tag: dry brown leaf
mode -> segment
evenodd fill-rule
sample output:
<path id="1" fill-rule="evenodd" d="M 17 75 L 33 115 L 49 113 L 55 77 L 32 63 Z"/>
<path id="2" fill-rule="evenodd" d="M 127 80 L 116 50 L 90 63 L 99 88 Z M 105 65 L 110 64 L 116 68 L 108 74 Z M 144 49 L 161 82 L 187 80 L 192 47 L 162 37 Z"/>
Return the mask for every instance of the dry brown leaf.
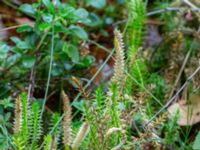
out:
<path id="1" fill-rule="evenodd" d="M 199 122 L 200 122 L 200 97 L 198 96 L 194 96 L 196 97 L 192 97 L 190 98 L 195 98 L 195 100 L 193 99 L 191 100 L 191 104 L 186 104 L 184 100 L 182 100 L 178 102 L 171 105 L 168 109 L 169 114 L 170 114 L 169 118 L 171 118 L 175 116 L 178 111 L 179 115 L 179 118 L 177 123 L 182 126 L 193 125 Z"/>

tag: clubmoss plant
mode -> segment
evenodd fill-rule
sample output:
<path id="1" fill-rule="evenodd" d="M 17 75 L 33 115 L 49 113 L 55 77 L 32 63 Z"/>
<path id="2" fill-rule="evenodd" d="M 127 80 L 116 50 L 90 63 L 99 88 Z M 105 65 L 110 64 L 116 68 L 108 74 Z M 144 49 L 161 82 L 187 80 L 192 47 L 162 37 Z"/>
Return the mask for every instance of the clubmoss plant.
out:
<path id="1" fill-rule="evenodd" d="M 36 150 L 40 149 L 41 143 L 43 132 L 42 133 L 41 109 L 39 106 L 38 102 L 33 102 L 32 106 L 29 104 L 27 94 L 22 92 L 21 96 L 16 99 L 15 109 L 19 111 L 15 111 L 15 120 L 13 129 L 14 131 L 13 139 L 12 141 L 16 149 L 25 150 L 29 149 L 32 150 Z M 44 144 L 45 149 L 54 149 L 56 150 L 59 143 L 59 141 L 61 133 L 61 128 L 59 123 L 52 131 L 52 132 L 47 133 L 47 136 L 45 136 L 44 140 L 45 142 L 45 146 Z M 50 130 L 56 125 L 59 119 L 60 121 L 60 116 L 56 113 L 52 115 L 52 120 L 50 124 Z M 69 132 L 70 127 L 65 130 Z M 66 127 L 64 123 L 63 128 Z M 66 134 L 65 137 L 66 139 Z"/>
<path id="2" fill-rule="evenodd" d="M 39 106 L 37 102 L 34 102 L 32 105 L 32 110 L 30 115 L 29 128 L 29 141 L 31 141 L 31 149 L 35 149 L 37 148 L 37 144 L 39 141 L 41 137 L 42 133 L 42 126 L 40 114 L 41 114 L 40 111 L 40 110 Z"/>
<path id="3" fill-rule="evenodd" d="M 71 115 L 71 110 L 70 101 L 68 97 L 65 93 L 63 90 L 61 94 L 63 101 L 63 109 L 64 113 L 63 126 L 62 124 L 64 133 L 63 136 L 63 142 L 65 146 L 65 147 L 69 147 L 71 144 L 71 118 L 72 120 Z"/>
<path id="4" fill-rule="evenodd" d="M 16 98 L 15 107 L 15 117 L 13 130 L 15 134 L 19 133 L 20 132 L 21 122 L 21 104 L 20 97 L 18 97 Z"/>
<path id="5" fill-rule="evenodd" d="M 44 142 L 45 140 L 44 146 L 44 150 L 51 150 L 52 149 L 51 146 L 52 148 L 51 142 L 52 144 L 52 137 L 49 133 L 46 137 L 45 135 Z"/>
<path id="6" fill-rule="evenodd" d="M 28 147 L 31 149 L 37 149 L 38 147 L 38 143 L 41 137 L 42 132 L 41 129 L 42 126 L 40 114 L 40 109 L 38 103 L 34 102 L 31 107 L 29 105 L 28 98 L 26 94 L 27 93 L 22 93 L 21 96 L 16 99 L 15 114 L 15 118 L 14 129 L 13 127 L 14 133 L 13 142 L 17 149 L 23 149 Z"/>
<path id="7" fill-rule="evenodd" d="M 146 18 L 145 15 L 145 3 L 141 0 L 127 0 L 126 3 L 128 11 L 128 17 L 126 34 L 126 41 L 128 49 L 127 53 L 128 63 L 128 67 L 127 65 L 128 71 L 132 77 L 138 80 L 138 83 L 140 83 L 139 87 L 144 87 L 145 85 L 145 77 L 147 72 L 147 68 L 145 63 L 143 59 L 139 56 L 139 52 L 141 45 L 142 47 L 142 42 L 145 24 L 144 23 Z M 130 94 L 133 92 L 133 88 L 135 84 L 138 88 L 138 86 L 132 79 L 128 78 L 127 77 L 126 85 L 128 93 Z"/>
<path id="8" fill-rule="evenodd" d="M 87 102 L 85 106 L 85 115 L 86 121 L 90 127 L 90 131 L 88 137 L 90 142 L 89 147 L 93 149 L 97 149 L 101 150 L 106 149 L 111 149 L 117 145 L 119 145 L 123 139 L 122 140 L 122 135 L 121 131 L 123 131 L 121 125 L 122 125 L 121 120 L 121 111 L 119 108 L 120 102 L 122 101 L 120 96 L 123 89 L 123 85 L 125 80 L 125 71 L 124 73 L 125 68 L 124 47 L 123 41 L 122 39 L 123 37 L 119 30 L 115 30 L 114 32 L 115 38 L 114 36 L 115 56 L 114 74 L 111 80 L 108 91 L 106 94 L 107 95 L 103 94 L 102 90 L 98 89 L 96 92 L 95 102 L 91 104 Z"/>
<path id="9" fill-rule="evenodd" d="M 129 63 L 129 66 L 133 64 L 138 51 L 139 47 L 141 47 L 143 37 L 144 29 L 144 23 L 146 18 L 145 15 L 146 11 L 145 10 L 145 3 L 141 0 L 126 0 L 126 3 L 128 11 L 128 18 L 126 36 L 126 40 L 128 47 L 128 51 L 127 55 Z"/>
<path id="10" fill-rule="evenodd" d="M 116 55 L 115 53 L 115 58 L 116 62 L 115 60 L 114 70 L 114 74 L 111 80 L 111 82 L 115 83 L 116 84 L 120 87 L 123 83 L 123 81 L 125 77 L 124 69 L 125 65 L 125 59 L 124 48 L 123 37 L 119 30 L 115 29 L 114 32 L 115 37 L 114 38 L 114 43 Z"/>
<path id="11" fill-rule="evenodd" d="M 49 131 L 53 130 L 51 131 L 54 131 L 50 134 L 49 132 L 49 135 L 51 135 L 52 141 L 51 145 L 52 149 L 56 149 L 55 150 L 57 149 L 59 144 L 60 144 L 61 140 L 61 132 L 62 130 L 60 122 L 56 127 L 56 128 L 53 129 L 54 125 L 57 124 L 57 123 L 60 119 L 60 115 L 58 113 L 54 113 L 51 119 L 51 121 Z"/>

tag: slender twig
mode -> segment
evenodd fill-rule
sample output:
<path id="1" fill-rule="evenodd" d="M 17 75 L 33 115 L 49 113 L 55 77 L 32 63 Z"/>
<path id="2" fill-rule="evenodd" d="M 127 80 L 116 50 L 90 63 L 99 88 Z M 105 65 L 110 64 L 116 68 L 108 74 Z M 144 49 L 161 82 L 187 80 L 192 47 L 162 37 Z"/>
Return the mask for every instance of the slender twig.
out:
<path id="1" fill-rule="evenodd" d="M 28 100 L 29 102 L 31 98 L 32 98 L 34 90 L 35 80 L 35 63 L 31 69 L 31 73 L 29 81 L 28 95 Z"/>
<path id="2" fill-rule="evenodd" d="M 110 53 L 107 57 L 105 61 L 104 62 L 93 76 L 84 87 L 84 89 L 88 89 L 86 88 L 90 86 L 90 85 L 96 77 L 101 71 L 105 66 L 106 64 L 110 59 L 113 55 L 114 53 L 114 49 L 112 49 L 112 51 Z M 53 133 L 53 132 L 62 120 L 64 116 L 64 114 L 62 114 L 62 116 L 60 118 L 55 124 L 49 133 L 49 134 Z M 80 91 L 78 95 L 77 95 L 73 101 L 73 102 L 78 100 L 78 99 L 82 94 Z M 44 144 L 44 141 L 39 148 L 39 150 L 41 150 Z M 74 103 L 70 104 L 73 105 L 73 104 Z"/>
<path id="3" fill-rule="evenodd" d="M 188 0 L 183 0 L 183 2 L 189 6 L 194 9 L 198 9 L 198 7 L 193 4 L 193 3 Z"/>
<path id="4" fill-rule="evenodd" d="M 176 7 L 167 7 L 162 9 L 151 11 L 153 12 L 149 12 L 145 15 L 147 16 L 151 16 L 159 14 L 166 12 L 175 11 L 180 11 L 180 8 Z M 199 11 L 200 11 L 200 10 L 199 9 Z"/>
<path id="5" fill-rule="evenodd" d="M 35 64 L 34 64 L 31 70 L 30 82 L 28 92 L 28 99 L 29 101 L 32 96 L 33 91 L 34 89 L 35 75 Z M 49 31 L 48 29 L 47 32 L 46 30 L 38 44 L 37 45 L 34 52 L 37 53 L 37 52 L 41 46 Z"/>
<path id="6" fill-rule="evenodd" d="M 52 69 L 53 65 L 53 61 L 54 49 L 54 22 L 52 22 L 52 33 L 51 42 L 51 46 L 50 61 L 49 66 L 48 77 L 46 85 L 45 96 L 44 95 L 44 100 L 41 111 L 41 117 L 42 117 L 44 110 L 46 102 L 46 101 L 48 94 L 49 88 L 51 77 Z"/>
<path id="7" fill-rule="evenodd" d="M 145 90 L 154 100 L 162 106 L 164 105 L 160 102 L 161 101 L 157 99 L 149 90 L 144 87 L 146 86 L 142 86 L 143 85 L 136 80 L 138 79 L 136 79 L 129 74 L 128 71 L 125 71 L 126 74 L 139 86 L 141 86 L 141 88 Z M 110 50 L 105 47 L 95 42 L 92 44 L 94 44 L 100 48 L 105 50 L 106 52 L 110 52 L 108 51 Z"/>
<path id="8" fill-rule="evenodd" d="M 2 0 L 3 3 L 14 9 L 17 9 L 18 11 L 18 7 L 14 5 L 7 0 Z"/>
<path id="9" fill-rule="evenodd" d="M 93 76 L 87 83 L 83 88 L 84 90 L 88 89 L 86 88 L 89 87 L 98 74 L 99 74 L 106 64 L 110 59 L 114 53 L 114 49 L 113 49 L 108 56 L 104 62 Z M 79 99 L 78 98 L 84 93 L 80 92 L 79 93 L 75 98 L 73 102 L 75 102 Z"/>
<path id="10" fill-rule="evenodd" d="M 125 70 L 125 72 L 130 78 L 132 80 L 139 86 L 147 93 L 161 106 L 162 106 L 164 105 L 160 102 L 161 101 L 157 99 L 148 89 L 139 82 L 136 80 L 138 79 L 136 79 L 132 76 L 129 74 L 127 70 Z"/>
<path id="11" fill-rule="evenodd" d="M 190 56 L 193 49 L 193 47 L 195 43 L 195 41 L 193 40 L 191 45 L 187 53 L 182 65 L 177 77 L 175 82 L 170 93 L 169 99 L 170 98 L 174 95 L 173 94 L 175 89 L 180 79 L 186 65 L 188 61 Z M 197 32 L 198 34 L 200 30 L 200 27 Z"/>
<path id="12" fill-rule="evenodd" d="M 35 52 L 37 52 L 41 46 L 44 40 L 45 39 L 49 32 L 49 30 L 46 30 L 43 35 L 37 46 L 35 50 Z"/>
<path id="13" fill-rule="evenodd" d="M 200 70 L 200 65 L 188 78 L 182 86 L 172 98 L 158 111 L 154 116 L 150 118 L 146 124 L 144 125 L 145 129 L 148 125 L 149 124 L 163 111 L 167 108 L 168 108 L 168 107 L 176 98 L 182 91 L 192 79 Z"/>
<path id="14" fill-rule="evenodd" d="M 23 23 L 25 24 L 16 25 L 8 27 L 2 28 L 4 29 L 0 29 L 0 32 L 3 32 L 8 30 L 15 29 L 19 27 L 21 27 L 27 25 L 33 26 L 35 23 Z"/>
<path id="15" fill-rule="evenodd" d="M 147 13 L 146 14 L 147 18 L 148 17 L 164 13 L 169 12 L 178 12 L 182 9 L 178 7 L 167 7 L 162 9 L 152 11 Z M 113 24 L 113 26 L 117 26 L 117 25 L 126 23 L 127 21 L 127 19 L 125 19 L 120 21 L 119 21 Z M 200 8 L 194 8 L 190 9 L 191 11 L 196 12 L 200 12 Z"/>
<path id="16" fill-rule="evenodd" d="M 170 99 L 172 97 L 176 87 L 177 87 L 177 85 L 180 79 L 182 74 L 189 59 L 190 55 L 192 51 L 192 45 L 191 47 L 187 53 L 187 54 L 184 60 L 179 72 L 177 76 L 171 91 L 169 97 Z"/>
<path id="17" fill-rule="evenodd" d="M 91 39 L 87 40 L 88 42 L 95 45 L 106 52 L 110 54 L 110 50 L 109 50 L 100 44 L 96 42 L 93 40 L 89 40 Z M 116 59 L 112 56 L 111 58 L 114 60 Z"/>

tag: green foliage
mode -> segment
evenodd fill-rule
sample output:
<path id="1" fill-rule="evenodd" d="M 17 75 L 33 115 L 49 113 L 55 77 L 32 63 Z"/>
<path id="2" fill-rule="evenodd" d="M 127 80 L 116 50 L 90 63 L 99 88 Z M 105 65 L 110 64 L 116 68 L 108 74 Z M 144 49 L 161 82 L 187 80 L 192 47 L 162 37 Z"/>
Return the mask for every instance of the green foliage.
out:
<path id="1" fill-rule="evenodd" d="M 77 36 L 79 38 L 84 40 L 88 39 L 88 36 L 86 31 L 84 30 L 82 30 L 84 29 L 78 26 L 71 25 L 69 28 L 69 31 L 73 34 Z"/>
<path id="2" fill-rule="evenodd" d="M 116 89 L 118 88 L 117 85 L 116 86 L 115 83 L 111 84 L 110 91 L 109 90 L 110 94 L 109 92 L 110 99 L 108 99 L 110 102 L 110 107 L 108 103 L 107 106 L 108 107 L 107 110 L 108 110 L 111 117 L 111 125 L 115 126 L 113 127 L 118 127 L 120 126 L 119 107 L 118 109 L 119 101 L 119 91 Z"/>
<path id="3" fill-rule="evenodd" d="M 28 119 L 30 114 L 29 109 L 29 104 L 28 99 L 26 93 L 22 93 L 21 98 L 22 104 L 21 102 L 22 106 L 22 109 L 21 107 L 22 111 L 22 120 L 20 133 L 22 138 L 22 140 L 25 144 L 26 143 L 28 139 L 28 131 L 29 133 L 28 128 Z"/>
<path id="4" fill-rule="evenodd" d="M 0 135 L 0 149 L 4 150 L 8 149 L 10 145 L 9 144 L 7 139 L 5 135 L 1 134 Z"/>
<path id="5" fill-rule="evenodd" d="M 111 129 L 112 130 L 117 128 L 121 128 L 122 124 L 121 123 L 121 113 L 122 111 L 119 106 L 120 106 L 119 89 L 115 83 L 111 83 L 109 91 L 106 96 L 105 96 L 100 88 L 96 90 L 96 95 L 94 103 L 85 103 L 85 110 L 84 112 L 86 120 L 90 127 L 90 131 L 88 137 L 85 142 L 84 146 L 89 147 L 93 149 L 102 149 L 102 150 L 107 148 L 109 149 L 113 147 L 119 143 L 122 139 L 122 138 L 119 133 L 112 133 Z M 110 129 L 111 133 L 109 131 Z"/>
<path id="6" fill-rule="evenodd" d="M 99 112 L 100 114 L 102 112 L 105 106 L 105 101 L 104 103 L 105 96 L 104 98 L 103 92 L 101 88 L 99 88 L 95 91 L 96 93 L 96 105 L 97 109 Z"/>
<path id="7" fill-rule="evenodd" d="M 145 78 L 147 77 L 147 73 L 148 73 L 146 65 L 143 59 L 138 56 L 139 48 L 140 48 L 142 44 L 145 16 L 145 5 L 143 1 L 141 0 L 127 0 L 126 3 L 128 11 L 128 21 L 126 25 L 127 27 L 126 34 L 127 40 L 126 40 L 128 47 L 127 58 L 128 56 L 128 63 L 129 65 L 127 66 L 130 74 L 134 79 L 138 80 L 140 90 L 141 88 L 142 90 L 145 86 Z M 127 89 L 127 91 L 129 94 L 133 92 L 134 87 L 138 87 L 138 83 L 137 85 L 129 76 L 126 83 Z"/>
<path id="8" fill-rule="evenodd" d="M 0 102 L 0 112 L 4 112 L 3 111 L 3 110 L 8 109 L 10 109 L 14 107 L 14 105 L 13 105 L 11 97 L 9 97 L 7 98 L 1 99 Z M 0 114 L 1 114 L 2 113 L 0 113 Z"/>
<path id="9" fill-rule="evenodd" d="M 61 131 L 61 126 L 60 122 L 55 128 L 52 128 L 56 125 L 54 124 L 57 124 L 60 119 L 60 115 L 56 113 L 54 113 L 51 119 L 49 130 L 50 133 L 51 131 L 51 137 L 53 141 L 52 147 L 55 149 L 57 149 L 57 147 L 59 143 L 61 133 L 62 129 Z"/>
<path id="10" fill-rule="evenodd" d="M 8 45 L 2 42 L 0 42 L 0 62 L 4 62 L 3 61 L 7 56 L 7 54 L 10 48 Z"/>
<path id="11" fill-rule="evenodd" d="M 93 113 L 91 108 L 90 110 L 90 106 L 87 104 L 85 104 L 85 110 L 84 112 L 85 118 L 87 122 L 90 126 L 90 131 L 88 137 L 88 141 L 90 141 L 90 143 L 86 143 L 90 145 L 88 146 L 92 146 L 95 149 L 99 147 L 100 143 L 100 141 L 99 141 L 97 133 L 98 133 L 98 126 L 99 124 L 94 123 L 97 121 L 96 118 L 97 120 L 96 116 L 97 118 L 96 113 L 95 115 L 93 110 Z M 98 113 L 97 113 L 97 115 L 101 115 Z M 97 116 L 99 117 L 101 116 Z"/>
<path id="12" fill-rule="evenodd" d="M 142 43 L 143 35 L 144 24 L 145 18 L 145 5 L 143 1 L 141 0 L 126 0 L 126 2 L 128 10 L 128 14 L 127 31 L 126 30 L 128 49 L 128 60 L 131 61 L 132 59 L 136 59 L 134 58 L 136 55 L 138 50 Z"/>
<path id="13" fill-rule="evenodd" d="M 23 12 L 30 15 L 34 16 L 36 13 L 36 11 L 32 5 L 29 4 L 25 4 L 21 6 L 20 7 L 19 9 Z"/>
<path id="14" fill-rule="evenodd" d="M 55 9 L 53 3 L 49 0 L 42 0 L 42 3 L 47 7 L 48 11 L 50 11 L 53 15 L 55 11 Z"/>
<path id="15" fill-rule="evenodd" d="M 30 107 L 28 100 L 27 95 L 26 93 L 22 93 L 21 96 L 21 104 L 22 104 L 20 109 L 22 113 L 21 114 L 21 125 L 19 131 L 19 133 L 17 133 L 14 135 L 13 136 L 13 142 L 16 148 L 19 149 L 27 149 L 36 150 L 38 149 L 40 145 L 40 141 L 43 136 L 41 116 L 41 111 L 38 102 L 33 102 L 33 103 Z M 50 122 L 49 128 L 51 132 L 48 133 L 46 138 L 45 139 L 46 145 L 45 143 L 45 148 L 52 147 L 56 149 L 60 135 L 61 128 L 59 123 L 53 130 L 53 128 L 60 118 L 60 117 L 57 113 L 53 114 L 51 124 Z M 17 112 L 15 113 L 19 113 L 21 112 Z M 51 142 L 53 143 L 48 143 Z"/>
<path id="16" fill-rule="evenodd" d="M 132 90 L 128 92 L 130 92 L 130 93 L 134 91 L 133 89 L 135 89 L 132 87 L 139 87 L 140 90 L 143 90 L 143 87 L 145 87 L 148 75 L 149 75 L 148 72 L 146 64 L 142 58 L 136 58 L 136 59 L 134 63 L 130 68 L 130 72 L 129 70 L 131 76 L 138 81 L 139 85 L 132 80 L 133 79 L 128 78 L 127 81 L 127 89 Z"/>
<path id="17" fill-rule="evenodd" d="M 79 47 L 81 42 L 88 39 L 88 35 L 84 28 L 92 23 L 89 17 L 89 13 L 86 9 L 82 8 L 76 8 L 68 4 L 56 1 L 56 5 L 49 0 L 42 0 L 41 2 L 35 3 L 31 5 L 29 4 L 25 4 L 21 5 L 19 9 L 23 12 L 32 17 L 36 20 L 34 25 L 28 25 L 20 26 L 16 31 L 24 36 L 19 37 L 15 36 L 10 38 L 13 43 L 9 45 L 1 41 L 0 44 L 0 69 L 6 72 L 0 72 L 0 77 L 7 76 L 0 81 L 1 86 L 0 91 L 6 91 L 5 95 L 9 95 L 8 91 L 9 92 L 14 91 L 16 87 L 20 89 L 25 81 L 27 81 L 27 75 L 29 74 L 29 70 L 37 64 L 37 68 L 36 66 L 34 70 L 38 72 L 37 77 L 40 78 L 47 78 L 48 71 L 48 67 L 47 63 L 51 57 L 52 57 L 54 66 L 52 69 L 52 73 L 53 77 L 63 77 L 67 75 L 71 75 L 71 71 L 75 69 L 81 68 L 87 68 L 91 66 L 94 61 L 94 57 L 88 55 L 84 56 L 81 56 Z M 19 82 L 17 81 L 10 86 L 9 90 L 4 83 L 10 83 L 17 78 L 22 78 Z M 50 52 L 52 42 L 51 40 L 52 36 L 54 37 L 53 41 L 54 45 L 53 47 L 54 55 L 52 56 Z M 40 83 L 36 83 L 40 88 Z M 55 29 L 53 34 L 52 29 Z"/>
<path id="18" fill-rule="evenodd" d="M 29 135 L 30 139 L 28 140 L 32 141 L 31 145 L 32 149 L 34 147 L 36 147 L 37 143 L 41 137 L 40 137 L 42 133 L 41 128 L 42 123 L 41 122 L 40 110 L 38 109 L 40 109 L 38 103 L 36 102 L 35 101 L 32 105 L 32 109 L 30 117 L 29 130 Z"/>
<path id="19" fill-rule="evenodd" d="M 196 150 L 200 150 L 200 133 L 199 131 L 196 137 L 193 145 L 193 149 Z"/>
<path id="20" fill-rule="evenodd" d="M 1 124 L 0 127 L 0 133 L 1 131 L 0 136 L 0 149 L 5 150 L 6 150 L 12 147 L 11 145 L 13 144 L 10 144 L 10 139 L 9 134 L 5 125 L 4 127 L 4 124 Z"/>
<path id="21" fill-rule="evenodd" d="M 68 116 L 71 123 L 65 129 L 72 129 L 73 139 L 71 143 L 71 134 L 67 134 L 70 138 L 69 143 L 66 145 L 61 142 L 64 130 L 61 123 L 63 116 L 55 112 L 51 113 L 47 123 L 41 119 L 46 119 L 43 114 L 45 102 L 41 109 L 38 101 L 30 101 L 26 93 L 22 93 L 19 105 L 20 109 L 16 109 L 15 113 L 19 113 L 20 128 L 17 133 L 9 134 L 11 124 L 9 123 L 12 115 L 8 111 L 14 108 L 10 97 L 0 100 L 0 149 L 38 150 L 42 149 L 47 150 L 66 149 L 64 150 L 89 149 L 99 150 L 110 149 L 136 149 L 148 146 L 163 148 L 168 145 L 176 148 L 189 149 L 191 145 L 186 146 L 187 134 L 183 143 L 181 129 L 177 123 L 178 117 L 168 119 L 162 118 L 156 122 L 152 121 L 147 128 L 143 128 L 150 116 L 154 115 L 160 107 L 156 106 L 158 102 L 160 105 L 164 101 L 166 92 L 168 87 L 160 72 L 150 74 L 151 69 L 161 71 L 165 69 L 163 67 L 168 56 L 167 50 L 163 47 L 159 48 L 161 52 L 152 54 L 152 63 L 150 68 L 145 60 L 140 54 L 145 30 L 146 8 L 144 1 L 140 0 L 118 0 L 116 4 L 111 1 L 101 0 L 86 0 L 79 2 L 73 0 L 69 0 L 68 3 L 63 3 L 59 0 L 41 0 L 31 5 L 26 3 L 20 6 L 19 10 L 27 15 L 35 21 L 35 25 L 25 25 L 18 28 L 17 31 L 21 36 L 10 37 L 10 43 L 0 42 L 0 80 L 0 98 L 5 97 L 14 91 L 22 91 L 28 85 L 27 80 L 31 69 L 35 72 L 38 79 L 48 80 L 44 99 L 47 100 L 49 86 L 52 90 L 63 89 L 64 83 L 57 82 L 57 79 L 61 79 L 72 76 L 74 72 L 90 67 L 95 60 L 93 56 L 87 55 L 82 55 L 80 51 L 85 42 L 90 42 L 89 38 L 91 37 L 100 41 L 105 37 L 110 38 L 110 29 L 103 30 L 105 25 L 113 25 L 114 22 L 124 16 L 124 11 L 118 15 L 120 5 L 125 3 L 128 11 L 128 18 L 124 33 L 127 51 L 126 56 L 126 61 L 124 55 L 123 37 L 121 34 L 117 46 L 115 42 L 115 50 L 121 51 L 121 57 L 115 57 L 115 69 L 117 68 L 119 73 L 115 75 L 117 80 L 112 80 L 105 89 L 97 88 L 94 96 L 89 95 L 87 100 L 73 101 L 72 105 L 80 112 L 73 114 L 78 118 L 74 118 L 69 111 Z M 181 27 L 184 23 L 178 24 L 171 24 L 166 22 L 176 19 L 171 17 L 172 12 L 164 16 L 169 32 L 177 26 Z M 192 149 L 199 149 L 200 145 L 200 133 L 198 133 Z M 40 89 L 44 89 L 44 85 L 36 81 L 36 90 Z M 49 85 L 51 75 L 56 81 L 53 86 Z M 100 36 L 92 35 L 100 27 Z M 185 45 L 189 50 L 191 43 L 186 40 Z M 68 101 L 68 106 L 71 110 L 71 101 Z M 199 55 L 196 50 L 192 55 Z M 69 96 L 72 99 L 76 92 Z M 88 32 L 95 30 L 91 34 Z M 194 47 L 198 46 L 196 43 Z"/>
<path id="22" fill-rule="evenodd" d="M 11 112 L 9 112 L 12 108 L 13 110 L 13 105 L 11 97 L 7 97 L 9 98 L 5 98 L 1 100 L 0 101 L 0 149 L 5 150 L 9 148 L 10 148 L 9 134 L 8 131 L 12 126 L 12 124 L 10 120 L 11 120 Z"/>
<path id="23" fill-rule="evenodd" d="M 85 113 L 87 123 L 90 125 L 90 131 L 88 137 L 88 139 L 86 139 L 87 144 L 83 144 L 87 147 L 92 147 L 93 149 L 97 148 L 100 149 L 111 148 L 118 144 L 119 144 L 119 142 L 123 140 L 120 131 L 118 132 L 120 133 L 115 133 L 116 131 L 114 130 L 121 130 L 122 124 L 121 120 L 121 116 L 122 110 L 119 108 L 120 104 L 118 100 L 120 100 L 116 97 L 116 90 L 115 93 L 113 97 L 107 96 L 111 98 L 104 98 L 103 101 L 107 101 L 105 105 L 101 105 L 100 109 L 98 109 L 98 106 L 94 106 L 90 111 L 86 111 L 89 109 L 87 107 Z"/>
<path id="24" fill-rule="evenodd" d="M 58 138 L 59 135 L 61 131 L 61 125 L 59 124 L 56 126 L 57 127 L 52 130 L 53 126 L 60 120 L 60 115 L 58 113 L 54 113 L 52 116 L 51 120 L 50 125 L 49 131 L 53 131 L 52 134 L 53 135 Z"/>
<path id="25" fill-rule="evenodd" d="M 158 98 L 158 99 L 162 101 L 163 99 L 164 101 L 164 96 L 165 92 L 168 88 L 165 82 L 165 81 L 160 75 L 152 73 L 149 78 L 148 81 L 147 81 L 150 86 L 154 86 L 152 87 L 153 89 L 151 91 L 154 96 Z"/>
<path id="26" fill-rule="evenodd" d="M 14 137 L 13 138 L 13 142 L 15 146 L 18 150 L 25 150 L 26 148 L 24 141 L 18 136 Z"/>
<path id="27" fill-rule="evenodd" d="M 63 52 L 64 52 L 71 58 L 74 63 L 78 62 L 79 60 L 79 55 L 77 47 L 73 46 L 75 45 L 69 45 L 71 44 L 64 43 L 63 48 Z"/>
<path id="28" fill-rule="evenodd" d="M 173 118 L 167 122 L 164 126 L 164 128 L 167 130 L 163 133 L 165 133 L 165 137 L 164 139 L 166 143 L 170 145 L 174 145 L 175 147 L 175 142 L 180 142 L 180 136 L 179 132 L 178 132 L 180 128 L 177 123 L 177 121 L 179 117 L 178 113 L 177 113 L 174 118 Z"/>
<path id="29" fill-rule="evenodd" d="M 100 9 L 106 6 L 106 0 L 94 0 L 96 1 L 90 0 L 85 0 L 87 4 L 95 8 Z"/>
<path id="30" fill-rule="evenodd" d="M 44 146 L 45 144 L 44 149 L 45 150 L 51 150 L 52 136 L 48 134 L 44 139 L 45 143 Z"/>

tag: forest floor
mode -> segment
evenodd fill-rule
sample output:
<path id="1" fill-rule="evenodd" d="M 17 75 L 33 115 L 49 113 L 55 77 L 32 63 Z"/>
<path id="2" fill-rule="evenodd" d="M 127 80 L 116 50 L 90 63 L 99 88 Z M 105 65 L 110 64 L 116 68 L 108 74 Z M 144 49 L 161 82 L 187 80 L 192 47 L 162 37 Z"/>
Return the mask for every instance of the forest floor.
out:
<path id="1" fill-rule="evenodd" d="M 53 136 L 46 136 L 45 140 L 41 140 L 48 131 L 46 127 L 50 124 L 49 120 L 53 120 L 52 124 L 57 130 L 59 117 L 50 118 L 55 114 L 59 114 L 64 121 L 69 123 L 63 127 L 63 134 L 57 138 L 63 140 L 63 144 L 57 144 L 58 149 L 133 149 L 167 149 L 171 150 L 180 149 L 193 149 L 200 150 L 200 70 L 200 35 L 199 31 L 200 17 L 200 2 L 196 0 L 155 1 L 129 0 L 99 0 L 95 1 L 87 0 L 82 1 L 66 0 L 61 1 L 57 0 L 43 0 L 39 1 L 33 0 L 1 0 L 0 5 L 0 119 L 1 124 L 0 137 L 0 149 L 17 149 L 32 142 L 31 149 L 40 149 L 50 139 L 53 146 L 58 132 L 52 132 Z M 37 135 L 41 138 L 35 137 L 36 133 L 31 129 L 34 139 L 25 140 L 26 142 L 20 143 L 21 138 L 25 139 L 25 133 L 16 134 L 16 124 L 17 98 L 21 96 L 22 102 L 32 106 L 32 115 L 37 112 L 37 105 L 33 105 L 36 100 L 41 109 L 38 109 L 42 116 L 39 120 L 44 124 L 36 123 L 35 129 L 41 125 L 45 130 Z M 86 127 L 85 122 L 90 130 L 81 144 L 76 142 L 80 127 Z M 24 117 L 22 112 L 22 128 L 18 132 L 25 131 Z M 72 134 L 73 144 L 69 144 L 68 133 Z M 20 110 L 24 110 L 23 104 L 19 104 Z M 29 102 L 22 101 L 25 96 Z M 12 125 L 14 119 L 16 123 Z"/>

